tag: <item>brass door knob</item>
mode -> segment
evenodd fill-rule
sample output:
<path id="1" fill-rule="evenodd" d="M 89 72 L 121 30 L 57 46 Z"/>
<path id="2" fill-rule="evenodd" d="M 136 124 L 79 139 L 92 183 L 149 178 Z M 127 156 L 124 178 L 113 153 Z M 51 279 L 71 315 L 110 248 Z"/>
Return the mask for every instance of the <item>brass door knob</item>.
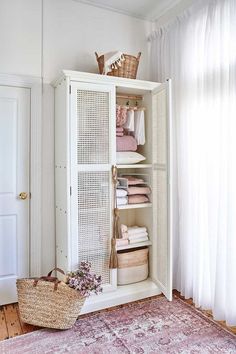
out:
<path id="1" fill-rule="evenodd" d="M 19 194 L 19 198 L 23 200 L 27 199 L 28 195 L 26 192 L 22 192 Z"/>

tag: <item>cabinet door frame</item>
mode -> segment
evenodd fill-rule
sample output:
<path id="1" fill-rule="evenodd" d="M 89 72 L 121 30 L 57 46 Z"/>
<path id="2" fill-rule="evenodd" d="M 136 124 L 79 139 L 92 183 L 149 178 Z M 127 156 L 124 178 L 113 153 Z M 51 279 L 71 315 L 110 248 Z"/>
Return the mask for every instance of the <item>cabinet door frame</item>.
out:
<path id="1" fill-rule="evenodd" d="M 166 119 L 166 135 L 165 139 L 166 159 L 166 163 L 159 163 L 155 161 L 153 166 L 154 174 L 156 170 L 157 171 L 166 171 L 167 195 L 167 285 L 163 284 L 163 282 L 159 279 L 158 274 L 158 269 L 155 269 L 153 279 L 157 284 L 168 300 L 172 301 L 172 292 L 173 288 L 172 283 L 173 272 L 172 267 L 172 204 L 172 176 L 171 172 L 172 164 L 172 106 L 171 83 L 171 79 L 167 79 L 167 80 L 152 91 L 152 97 L 158 94 L 165 89 L 165 94 L 166 100 L 162 103 L 165 105 Z M 153 120 L 158 119 L 153 114 Z M 157 111 L 155 107 L 153 107 L 153 111 Z M 154 220 L 156 216 L 158 215 L 154 215 Z M 158 247 L 158 243 L 156 246 Z M 152 123 L 155 124 L 155 122 Z"/>
<path id="2" fill-rule="evenodd" d="M 72 239 L 72 234 L 78 234 L 78 209 L 74 207 L 78 202 L 77 178 L 76 177 L 78 171 L 102 171 L 110 173 L 110 213 L 109 217 L 110 221 L 110 234 L 112 238 L 112 222 L 113 214 L 112 212 L 114 203 L 113 198 L 113 190 L 111 170 L 112 170 L 112 165 L 115 165 L 116 159 L 115 113 L 116 102 L 115 99 L 115 86 L 108 84 L 90 83 L 71 81 L 70 96 L 70 141 L 70 186 L 68 186 L 70 193 L 70 213 L 71 217 L 70 244 L 68 245 L 69 255 L 69 264 L 73 266 L 75 262 L 78 252 L 78 246 Z M 77 145 L 77 123 L 76 108 L 77 106 L 76 93 L 78 89 L 82 90 L 106 92 L 109 94 L 109 110 L 110 114 L 109 119 L 109 161 L 105 164 L 77 164 L 77 149 L 73 148 Z M 117 272 L 115 268 L 110 271 L 110 283 L 103 286 L 103 291 L 112 291 L 116 289 L 117 285 Z"/>

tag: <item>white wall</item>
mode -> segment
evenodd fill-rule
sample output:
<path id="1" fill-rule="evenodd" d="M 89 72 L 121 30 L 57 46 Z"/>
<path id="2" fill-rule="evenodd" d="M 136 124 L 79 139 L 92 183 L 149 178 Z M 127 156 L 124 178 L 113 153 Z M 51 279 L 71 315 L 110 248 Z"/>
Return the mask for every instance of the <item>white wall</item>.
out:
<path id="1" fill-rule="evenodd" d="M 92 6 L 85 5 L 71 0 L 46 0 L 44 8 L 44 75 L 46 79 L 52 80 L 60 73 L 61 69 L 70 69 L 98 73 L 97 64 L 94 53 L 96 51 L 100 54 L 113 50 L 120 50 L 135 55 L 141 50 L 142 55 L 138 74 L 139 78 L 147 79 L 147 67 L 145 64 L 147 60 L 147 46 L 146 37 L 150 30 L 150 22 L 140 20 Z"/>
<path id="2" fill-rule="evenodd" d="M 99 54 L 109 51 L 118 49 L 136 55 L 140 50 L 142 53 L 138 77 L 142 79 L 148 79 L 148 50 L 146 38 L 150 31 L 151 27 L 149 22 L 133 18 L 107 10 L 79 3 L 72 0 L 44 0 L 43 33 L 43 52 L 41 50 L 42 39 L 41 16 L 41 10 L 42 0 L 0 0 L 0 41 L 1 45 L 0 66 L 0 72 L 36 76 L 44 78 L 43 95 L 42 138 L 42 273 L 46 273 L 54 265 L 55 257 L 54 197 L 54 144 L 53 91 L 49 84 L 63 69 L 68 69 L 93 72 L 98 71 L 94 53 L 96 50 Z M 43 60 L 40 60 L 43 53 Z"/>
<path id="3" fill-rule="evenodd" d="M 0 0 L 0 48 L 1 52 L 0 57 L 0 73 L 11 73 L 35 76 L 40 76 L 41 70 L 41 0 Z"/>

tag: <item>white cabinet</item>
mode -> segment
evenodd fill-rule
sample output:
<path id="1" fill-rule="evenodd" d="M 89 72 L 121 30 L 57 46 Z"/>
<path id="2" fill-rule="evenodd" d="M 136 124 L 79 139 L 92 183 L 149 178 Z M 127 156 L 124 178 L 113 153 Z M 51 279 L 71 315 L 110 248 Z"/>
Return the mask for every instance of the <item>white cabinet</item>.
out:
<path id="1" fill-rule="evenodd" d="M 63 71 L 61 77 L 53 83 L 55 90 L 55 166 L 56 188 L 56 248 L 57 266 L 67 271 L 76 268 L 81 260 L 90 260 L 95 272 L 102 275 L 104 292 L 98 296 L 92 296 L 86 300 L 82 313 L 88 312 L 151 296 L 163 292 L 170 301 L 172 297 L 171 239 L 171 189 L 170 158 L 171 126 L 170 122 L 171 110 L 171 99 L 170 80 L 163 84 L 71 71 Z M 121 222 L 131 225 L 140 224 L 147 226 L 150 239 L 147 243 L 149 250 L 149 278 L 144 281 L 128 285 L 117 286 L 117 269 L 109 269 L 109 260 L 112 232 L 114 200 L 112 177 L 112 166 L 117 166 L 119 174 L 136 173 L 148 176 L 152 190 L 150 203 L 124 206 L 120 208 L 120 216 Z M 145 116 L 146 143 L 137 150 L 147 158 L 143 163 L 128 165 L 116 165 L 116 99 L 118 95 L 137 95 L 142 98 L 142 105 L 146 107 Z"/>

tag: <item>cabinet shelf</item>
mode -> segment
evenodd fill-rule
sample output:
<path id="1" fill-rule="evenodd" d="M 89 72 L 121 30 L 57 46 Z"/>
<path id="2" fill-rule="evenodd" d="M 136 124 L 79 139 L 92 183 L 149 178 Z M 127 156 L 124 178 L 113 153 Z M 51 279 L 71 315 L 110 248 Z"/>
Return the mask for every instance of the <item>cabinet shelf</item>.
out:
<path id="1" fill-rule="evenodd" d="M 127 165 L 119 164 L 117 166 L 118 169 L 137 169 L 152 168 L 152 164 L 131 164 Z"/>
<path id="2" fill-rule="evenodd" d="M 142 242 L 135 243 L 137 244 L 132 244 L 121 246 L 117 246 L 116 249 L 117 251 L 122 250 L 136 248 L 147 246 L 151 246 L 152 244 L 150 240 Z"/>
<path id="3" fill-rule="evenodd" d="M 133 209 L 144 208 L 148 208 L 152 207 L 152 203 L 141 203 L 139 204 L 129 204 L 121 206 L 118 206 L 119 211 L 120 210 Z"/>

